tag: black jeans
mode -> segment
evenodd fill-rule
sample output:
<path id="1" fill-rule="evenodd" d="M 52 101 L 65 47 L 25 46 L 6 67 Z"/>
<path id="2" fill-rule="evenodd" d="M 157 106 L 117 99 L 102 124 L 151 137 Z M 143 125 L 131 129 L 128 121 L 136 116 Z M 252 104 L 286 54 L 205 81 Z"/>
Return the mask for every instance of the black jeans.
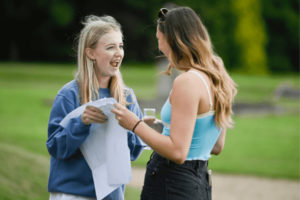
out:
<path id="1" fill-rule="evenodd" d="M 145 176 L 144 184 L 141 195 L 141 200 L 211 200 L 211 186 L 209 186 L 208 182 L 207 165 L 207 161 L 202 161 L 198 160 L 192 161 L 185 161 L 184 164 L 180 165 L 168 160 L 156 153 L 153 153 L 150 159 L 147 164 L 147 168 Z"/>

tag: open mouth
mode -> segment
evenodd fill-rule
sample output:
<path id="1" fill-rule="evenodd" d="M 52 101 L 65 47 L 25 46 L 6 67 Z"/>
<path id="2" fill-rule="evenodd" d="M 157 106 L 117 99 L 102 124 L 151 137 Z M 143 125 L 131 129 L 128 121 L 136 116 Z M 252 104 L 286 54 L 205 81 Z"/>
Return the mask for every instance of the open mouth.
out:
<path id="1" fill-rule="evenodd" d="M 118 61 L 113 61 L 109 63 L 114 67 L 118 67 L 120 62 Z"/>

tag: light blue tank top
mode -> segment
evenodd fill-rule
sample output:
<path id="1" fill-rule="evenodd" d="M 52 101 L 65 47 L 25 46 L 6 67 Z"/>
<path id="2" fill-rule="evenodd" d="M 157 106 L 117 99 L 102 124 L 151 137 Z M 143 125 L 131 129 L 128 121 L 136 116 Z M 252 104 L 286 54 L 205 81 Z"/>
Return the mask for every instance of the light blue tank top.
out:
<path id="1" fill-rule="evenodd" d="M 195 71 L 191 70 L 188 72 L 192 72 L 196 74 L 200 77 L 207 89 L 210 102 L 210 111 L 206 113 L 197 116 L 189 152 L 187 156 L 186 160 L 207 160 L 210 158 L 211 154 L 210 154 L 221 132 L 221 128 L 217 127 L 214 120 L 215 113 L 212 109 L 212 101 L 209 88 L 205 80 L 201 75 L 201 74 Z M 170 136 L 171 111 L 171 105 L 168 98 L 165 103 L 161 110 L 161 118 L 163 122 L 164 126 L 162 134 L 165 135 Z"/>

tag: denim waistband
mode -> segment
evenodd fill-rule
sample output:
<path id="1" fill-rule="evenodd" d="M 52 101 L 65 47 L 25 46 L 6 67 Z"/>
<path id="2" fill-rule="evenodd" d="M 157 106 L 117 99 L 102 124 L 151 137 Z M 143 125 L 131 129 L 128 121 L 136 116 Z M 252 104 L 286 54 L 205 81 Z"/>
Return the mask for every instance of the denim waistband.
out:
<path id="1" fill-rule="evenodd" d="M 201 168 L 206 170 L 207 169 L 208 161 L 196 160 L 187 160 L 182 164 L 178 164 L 159 155 L 158 153 L 154 152 L 153 152 L 151 156 L 151 159 L 154 159 L 160 162 L 162 162 L 170 166 L 190 166 L 194 168 Z"/>

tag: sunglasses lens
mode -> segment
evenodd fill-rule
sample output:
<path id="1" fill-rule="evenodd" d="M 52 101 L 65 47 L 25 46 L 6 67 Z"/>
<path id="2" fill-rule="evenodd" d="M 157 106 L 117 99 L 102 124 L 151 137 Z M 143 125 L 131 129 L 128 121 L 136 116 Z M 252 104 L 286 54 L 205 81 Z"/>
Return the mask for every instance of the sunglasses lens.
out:
<path id="1" fill-rule="evenodd" d="M 165 8 L 162 8 L 161 10 L 164 15 L 167 15 L 165 14 L 169 11 Z"/>
<path id="2" fill-rule="evenodd" d="M 161 18 L 163 15 L 161 11 L 158 13 L 158 17 Z"/>
<path id="3" fill-rule="evenodd" d="M 161 8 L 158 14 L 158 17 L 161 18 L 165 18 L 165 16 L 168 11 L 166 8 Z"/>

